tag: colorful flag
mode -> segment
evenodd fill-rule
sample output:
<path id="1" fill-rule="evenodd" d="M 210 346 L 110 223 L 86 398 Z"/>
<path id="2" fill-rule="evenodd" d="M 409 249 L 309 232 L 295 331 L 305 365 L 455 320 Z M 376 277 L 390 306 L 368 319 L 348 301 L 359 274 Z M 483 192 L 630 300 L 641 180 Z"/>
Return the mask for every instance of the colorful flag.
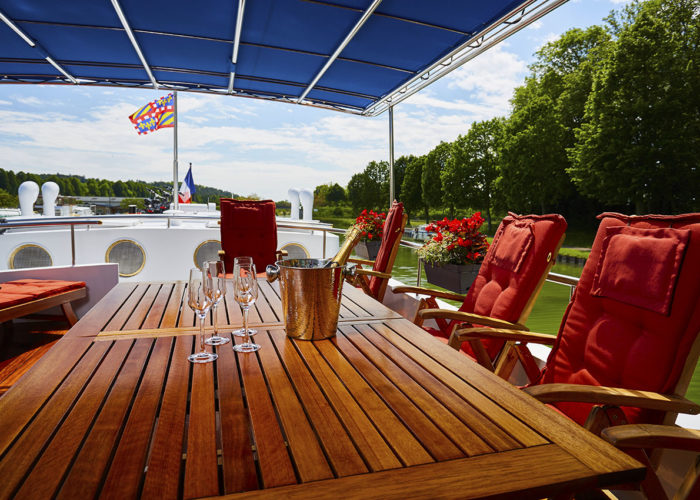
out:
<path id="1" fill-rule="evenodd" d="M 146 134 L 157 130 L 161 128 L 167 128 L 174 127 L 174 98 L 172 93 L 162 97 L 147 104 L 128 117 L 139 134 Z"/>
<path id="2" fill-rule="evenodd" d="M 178 198 L 179 203 L 191 203 L 192 196 L 195 192 L 195 185 L 193 180 L 191 168 L 191 163 L 189 169 L 182 183 L 179 191 Z"/>

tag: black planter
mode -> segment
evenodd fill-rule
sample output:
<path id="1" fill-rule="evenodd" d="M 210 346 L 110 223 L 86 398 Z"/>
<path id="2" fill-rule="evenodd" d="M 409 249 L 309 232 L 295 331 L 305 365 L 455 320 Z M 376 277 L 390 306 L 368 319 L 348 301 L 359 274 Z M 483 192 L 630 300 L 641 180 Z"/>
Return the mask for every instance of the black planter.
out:
<path id="1" fill-rule="evenodd" d="M 354 253 L 361 258 L 371 260 L 375 260 L 378 254 L 381 245 L 381 241 L 377 240 L 375 241 L 362 241 L 357 244 L 354 249 Z"/>
<path id="2" fill-rule="evenodd" d="M 437 266 L 425 262 L 424 265 L 428 282 L 454 292 L 462 294 L 466 293 L 478 274 L 481 264 L 461 264 L 463 265 L 448 264 Z"/>

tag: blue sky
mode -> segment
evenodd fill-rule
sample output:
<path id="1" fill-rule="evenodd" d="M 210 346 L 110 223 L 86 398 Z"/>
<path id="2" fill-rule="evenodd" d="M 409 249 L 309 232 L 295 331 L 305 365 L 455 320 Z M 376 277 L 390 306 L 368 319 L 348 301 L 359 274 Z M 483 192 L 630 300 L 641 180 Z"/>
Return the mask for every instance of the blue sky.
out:
<path id="1" fill-rule="evenodd" d="M 370 160 L 388 160 L 388 117 L 386 113 L 372 119 L 302 106 L 237 98 L 178 93 L 180 182 L 192 161 L 195 182 L 245 195 L 254 194 L 276 200 L 286 199 L 289 187 L 312 189 L 319 184 L 335 182 L 345 186 L 353 174 L 362 171 Z M 172 181 L 173 129 L 166 129 L 143 136 L 138 136 L 127 117 L 145 103 L 163 95 L 164 91 L 58 86 L 0 85 L 0 156 L 3 168 L 39 173 L 63 173 L 118 180 Z M 395 138 L 395 158 L 407 154 L 424 155 L 441 141 L 452 141 L 467 132 L 472 122 L 507 115 L 513 89 L 522 83 L 536 50 L 570 28 L 599 24 L 610 11 L 621 7 L 627 0 L 571 0 L 552 13 L 398 105 L 394 112 Z"/>

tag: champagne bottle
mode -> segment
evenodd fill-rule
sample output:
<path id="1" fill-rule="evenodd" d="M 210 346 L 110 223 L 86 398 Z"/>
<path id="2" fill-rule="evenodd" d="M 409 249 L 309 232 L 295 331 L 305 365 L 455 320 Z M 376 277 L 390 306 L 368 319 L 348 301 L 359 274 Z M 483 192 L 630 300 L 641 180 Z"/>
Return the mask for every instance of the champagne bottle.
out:
<path id="1" fill-rule="evenodd" d="M 329 261 L 327 263 L 325 267 L 332 267 L 336 262 L 338 266 L 343 266 L 350 256 L 356 244 L 358 243 L 361 233 L 360 228 L 354 227 L 347 236 L 343 244 L 335 256 Z"/>

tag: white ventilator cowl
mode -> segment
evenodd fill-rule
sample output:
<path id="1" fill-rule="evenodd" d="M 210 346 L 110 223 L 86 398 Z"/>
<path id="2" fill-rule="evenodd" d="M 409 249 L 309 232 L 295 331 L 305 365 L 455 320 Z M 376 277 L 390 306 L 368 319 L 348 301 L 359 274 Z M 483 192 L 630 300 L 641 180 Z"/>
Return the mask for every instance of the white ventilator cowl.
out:
<path id="1" fill-rule="evenodd" d="M 313 192 L 307 189 L 301 189 L 299 192 L 301 202 L 303 210 L 303 220 L 309 221 L 313 219 L 313 205 L 314 197 Z"/>
<path id="2" fill-rule="evenodd" d="M 43 184 L 41 188 L 42 195 L 43 201 L 43 215 L 52 217 L 55 216 L 56 203 L 55 203 L 59 193 L 59 188 L 58 184 L 52 181 L 48 181 Z"/>
<path id="3" fill-rule="evenodd" d="M 34 215 L 33 210 L 33 206 L 38 197 L 39 191 L 39 187 L 37 183 L 33 181 L 25 181 L 19 186 L 18 191 L 19 202 L 20 204 L 21 216 L 30 217 Z"/>
<path id="4" fill-rule="evenodd" d="M 288 191 L 288 195 L 291 206 L 291 211 L 290 218 L 293 220 L 298 220 L 299 218 L 300 195 L 299 190 L 291 187 Z"/>

